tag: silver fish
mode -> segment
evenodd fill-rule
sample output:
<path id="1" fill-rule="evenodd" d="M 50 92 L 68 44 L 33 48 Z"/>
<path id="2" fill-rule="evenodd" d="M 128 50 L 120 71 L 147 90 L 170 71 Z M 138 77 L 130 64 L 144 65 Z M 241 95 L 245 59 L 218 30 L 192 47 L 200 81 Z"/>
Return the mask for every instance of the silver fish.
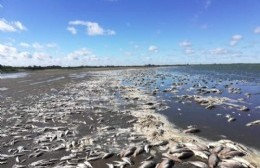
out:
<path id="1" fill-rule="evenodd" d="M 191 161 L 187 162 L 197 167 L 202 168 L 208 168 L 208 165 L 206 163 L 199 161 Z"/>
<path id="2" fill-rule="evenodd" d="M 102 159 L 106 159 L 111 157 L 115 154 L 113 153 L 105 153 L 102 158 Z"/>
<path id="3" fill-rule="evenodd" d="M 151 161 L 144 161 L 142 164 L 139 168 L 154 168 L 156 164 L 155 162 L 150 160 Z"/>
<path id="4" fill-rule="evenodd" d="M 208 163 L 209 167 L 211 168 L 215 168 L 217 165 L 219 161 L 219 160 L 218 156 L 214 153 L 213 153 L 209 156 Z"/>
<path id="5" fill-rule="evenodd" d="M 158 166 L 158 168 L 172 168 L 174 165 L 174 161 L 169 159 L 163 159 L 163 160 Z"/>
<path id="6" fill-rule="evenodd" d="M 133 155 L 135 156 L 133 157 L 135 157 L 140 154 L 144 152 L 144 147 L 142 146 L 138 146 L 140 147 L 137 147 Z"/>

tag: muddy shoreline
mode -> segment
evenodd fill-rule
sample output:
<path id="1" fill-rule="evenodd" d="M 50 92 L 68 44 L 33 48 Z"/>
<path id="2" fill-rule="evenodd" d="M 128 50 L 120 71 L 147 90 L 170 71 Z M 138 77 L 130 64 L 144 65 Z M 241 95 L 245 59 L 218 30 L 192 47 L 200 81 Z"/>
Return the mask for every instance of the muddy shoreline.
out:
<path id="1" fill-rule="evenodd" d="M 83 72 L 77 71 L 59 72 L 48 71 L 44 75 L 40 72 L 32 73 L 26 78 L 22 78 L 18 80 L 10 79 L 5 82 L 1 82 L 1 86 L 8 86 L 8 90 L 1 92 L 1 130 L 0 137 L 1 149 L 0 151 L 1 167 L 44 167 L 87 167 L 88 162 L 94 167 L 108 167 L 108 164 L 130 167 L 122 157 L 116 155 L 125 150 L 129 150 L 134 147 L 141 147 L 150 149 L 135 157 L 131 156 L 132 167 L 139 167 L 146 158 L 152 156 L 151 161 L 158 163 L 162 162 L 162 154 L 172 150 L 188 148 L 191 156 L 182 158 L 182 163 L 175 162 L 175 167 L 190 167 L 195 166 L 187 161 L 200 161 L 204 163 L 208 163 L 208 159 L 204 158 L 210 156 L 214 147 L 222 146 L 224 148 L 229 147 L 231 151 L 238 151 L 246 155 L 239 160 L 232 160 L 246 167 L 255 167 L 259 160 L 259 153 L 253 150 L 236 143 L 229 141 L 222 141 L 213 143 L 193 135 L 183 133 L 157 112 L 168 107 L 165 103 L 157 100 L 154 96 L 137 87 L 124 85 L 122 71 L 117 71 Z M 229 163 L 232 158 L 220 158 L 224 156 L 218 156 L 220 161 L 218 161 L 219 165 Z M 101 159 L 107 154 L 112 155 L 107 159 Z M 18 90 L 17 92 L 10 92 L 14 88 Z M 199 151 L 198 146 L 204 149 Z"/>

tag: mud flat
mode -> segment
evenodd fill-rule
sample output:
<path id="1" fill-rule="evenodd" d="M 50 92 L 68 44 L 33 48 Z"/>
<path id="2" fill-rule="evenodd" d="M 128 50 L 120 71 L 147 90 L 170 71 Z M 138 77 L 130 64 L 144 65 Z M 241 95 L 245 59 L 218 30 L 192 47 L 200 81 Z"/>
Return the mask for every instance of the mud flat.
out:
<path id="1" fill-rule="evenodd" d="M 260 157 L 258 151 L 229 140 L 220 140 L 216 142 L 212 142 L 189 133 L 185 133 L 172 124 L 159 112 L 168 108 L 166 101 L 157 99 L 154 95 L 147 92 L 140 87 L 123 82 L 128 78 L 131 71 L 141 74 L 142 70 L 116 70 L 118 71 L 58 72 L 54 74 L 50 73 L 35 80 L 34 74 L 18 82 L 23 83 L 23 88 L 27 93 L 22 92 L 18 99 L 12 91 L 17 93 L 12 85 L 3 90 L 2 101 L 0 108 L 1 117 L 0 142 L 1 146 L 0 153 L 0 167 L 7 167 L 87 167 L 95 167 L 99 168 L 106 167 L 147 167 L 177 167 L 259 167 Z M 40 91 L 30 91 L 31 88 L 40 88 Z M 5 82 L 2 87 L 7 86 Z"/>

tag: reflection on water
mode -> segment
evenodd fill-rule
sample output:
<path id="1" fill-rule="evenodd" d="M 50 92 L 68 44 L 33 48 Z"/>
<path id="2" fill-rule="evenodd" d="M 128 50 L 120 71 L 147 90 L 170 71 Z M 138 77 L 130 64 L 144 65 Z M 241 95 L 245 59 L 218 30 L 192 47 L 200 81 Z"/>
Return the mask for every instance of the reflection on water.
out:
<path id="1" fill-rule="evenodd" d="M 28 73 L 22 72 L 20 73 L 0 73 L 0 79 L 12 79 L 25 77 L 29 74 Z"/>
<path id="2" fill-rule="evenodd" d="M 5 87 L 1 87 L 0 90 L 0 91 L 4 91 L 9 89 Z"/>

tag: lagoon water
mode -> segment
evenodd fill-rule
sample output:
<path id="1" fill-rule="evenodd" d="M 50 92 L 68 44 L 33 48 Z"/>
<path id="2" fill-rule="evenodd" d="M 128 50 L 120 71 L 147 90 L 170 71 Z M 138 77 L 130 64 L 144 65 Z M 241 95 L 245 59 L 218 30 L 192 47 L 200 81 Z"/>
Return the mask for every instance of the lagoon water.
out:
<path id="1" fill-rule="evenodd" d="M 169 68 L 160 68 L 156 70 L 156 74 L 161 77 L 156 79 L 156 86 L 162 90 L 171 88 L 174 84 L 179 83 L 177 87 L 177 92 L 161 92 L 157 95 L 158 99 L 166 100 L 167 105 L 170 107 L 162 112 L 168 119 L 177 126 L 184 129 L 190 125 L 194 125 L 202 131 L 197 135 L 207 138 L 211 140 L 228 139 L 239 142 L 252 147 L 260 149 L 260 125 L 248 127 L 245 125 L 248 123 L 256 120 L 260 120 L 260 64 L 245 64 L 239 65 L 204 65 L 184 66 Z M 235 108 L 231 108 L 226 105 L 219 105 L 212 109 L 208 109 L 192 100 L 179 99 L 184 95 L 196 95 L 205 97 L 209 96 L 223 98 L 228 98 L 239 102 L 233 103 L 249 108 L 249 111 L 241 111 Z M 198 93 L 198 88 L 219 89 L 222 93 L 219 94 L 215 93 Z M 235 118 L 234 122 L 227 122 L 228 118 Z"/>
<path id="2" fill-rule="evenodd" d="M 29 74 L 24 72 L 20 72 L 18 73 L 0 73 L 0 79 L 11 79 L 20 78 L 24 77 L 28 75 Z"/>

